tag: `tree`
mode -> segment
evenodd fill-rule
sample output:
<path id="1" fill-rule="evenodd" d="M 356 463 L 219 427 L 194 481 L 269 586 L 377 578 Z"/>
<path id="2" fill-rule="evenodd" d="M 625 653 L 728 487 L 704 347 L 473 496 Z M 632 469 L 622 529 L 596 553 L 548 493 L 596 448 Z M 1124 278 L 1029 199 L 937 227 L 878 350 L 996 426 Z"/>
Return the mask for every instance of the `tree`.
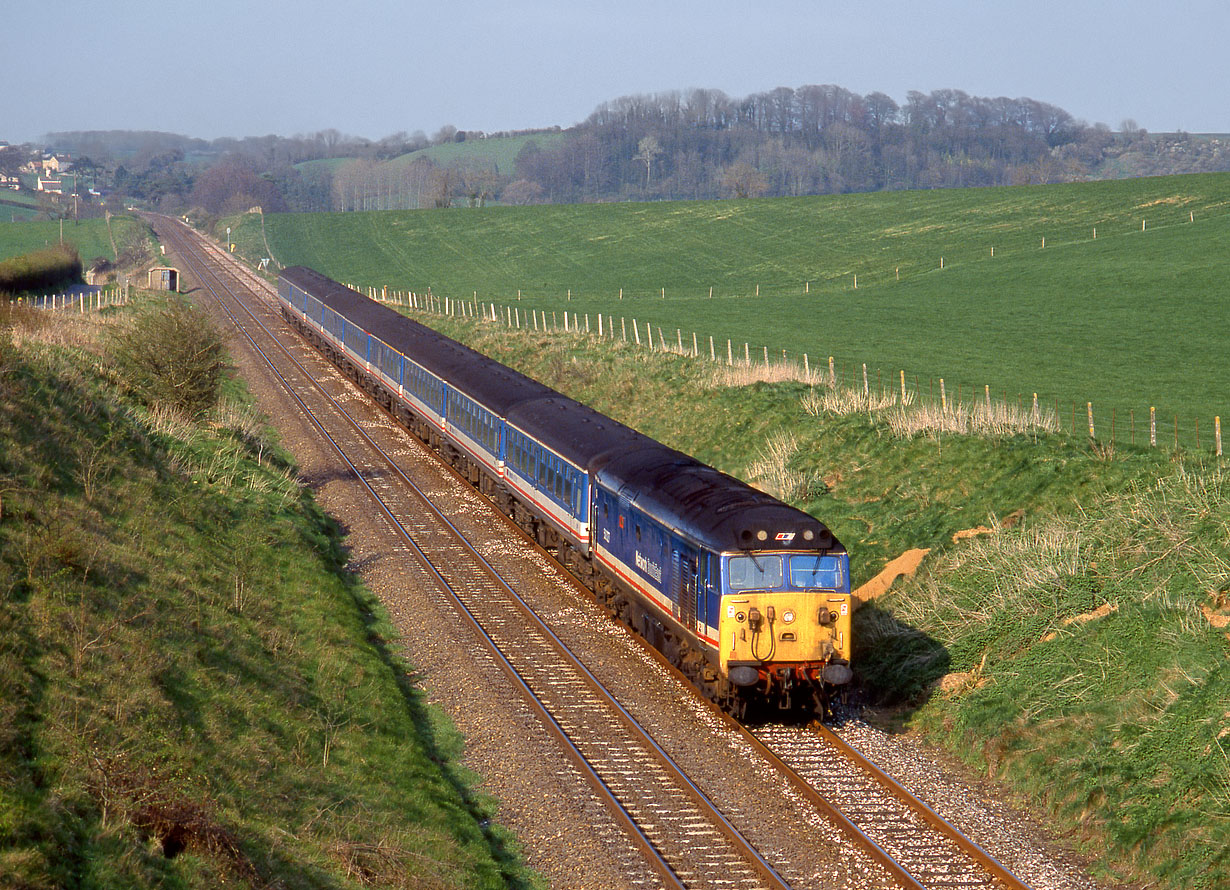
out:
<path id="1" fill-rule="evenodd" d="M 520 179 L 508 184 L 504 189 L 501 195 L 502 203 L 513 205 L 529 205 L 542 203 L 544 198 L 544 190 L 540 184 L 524 179 Z"/>
<path id="2" fill-rule="evenodd" d="M 648 190 L 650 183 L 652 166 L 655 159 L 663 151 L 658 140 L 655 136 L 649 135 L 641 139 L 638 144 L 638 152 L 632 159 L 642 162 L 646 165 L 646 179 L 645 186 Z"/>
<path id="3" fill-rule="evenodd" d="M 740 161 L 725 169 L 722 178 L 723 188 L 732 196 L 736 198 L 744 198 L 761 197 L 767 190 L 768 186 L 766 176 L 746 162 Z"/>
<path id="4" fill-rule="evenodd" d="M 250 161 L 237 155 L 230 155 L 199 175 L 196 179 L 192 194 L 193 203 L 212 213 L 241 212 L 253 206 L 260 206 L 265 210 L 277 212 L 284 209 L 284 202 L 274 183 L 259 174 Z"/>

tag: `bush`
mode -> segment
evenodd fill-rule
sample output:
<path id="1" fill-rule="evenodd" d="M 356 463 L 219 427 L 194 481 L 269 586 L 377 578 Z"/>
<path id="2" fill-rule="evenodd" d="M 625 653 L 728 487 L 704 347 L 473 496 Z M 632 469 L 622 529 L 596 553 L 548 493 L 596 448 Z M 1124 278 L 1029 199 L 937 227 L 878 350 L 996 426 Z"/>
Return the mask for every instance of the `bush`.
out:
<path id="1" fill-rule="evenodd" d="M 217 404 L 225 363 L 225 349 L 222 336 L 205 313 L 183 299 L 173 298 L 165 304 L 152 307 L 140 313 L 113 334 L 109 346 L 110 361 L 126 389 L 148 406 L 168 408 L 195 418 Z"/>
<path id="2" fill-rule="evenodd" d="M 16 293 L 46 289 L 80 281 L 82 270 L 80 258 L 75 247 L 63 244 L 29 253 L 0 262 L 0 292 Z"/>

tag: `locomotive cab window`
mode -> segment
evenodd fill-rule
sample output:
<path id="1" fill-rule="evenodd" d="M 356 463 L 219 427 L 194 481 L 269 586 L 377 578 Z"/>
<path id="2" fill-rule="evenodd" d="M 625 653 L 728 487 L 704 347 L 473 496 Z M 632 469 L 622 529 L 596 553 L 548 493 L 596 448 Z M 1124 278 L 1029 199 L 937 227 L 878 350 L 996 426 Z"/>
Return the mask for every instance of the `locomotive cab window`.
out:
<path id="1" fill-rule="evenodd" d="M 773 589 L 780 588 L 784 582 L 782 556 L 766 556 L 754 556 L 731 557 L 728 565 L 730 590 Z"/>
<path id="2" fill-rule="evenodd" d="M 790 582 L 792 586 L 802 588 L 816 588 L 841 589 L 844 583 L 841 560 L 836 556 L 816 554 L 799 554 L 790 556 Z"/>

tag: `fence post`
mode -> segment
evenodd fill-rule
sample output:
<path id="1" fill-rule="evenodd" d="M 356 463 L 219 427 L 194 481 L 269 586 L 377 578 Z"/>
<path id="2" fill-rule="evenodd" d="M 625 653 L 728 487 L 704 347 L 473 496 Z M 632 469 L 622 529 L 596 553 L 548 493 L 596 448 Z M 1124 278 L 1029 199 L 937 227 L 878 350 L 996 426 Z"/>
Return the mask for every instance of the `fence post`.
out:
<path id="1" fill-rule="evenodd" d="M 698 349 L 698 345 L 697 336 L 696 332 L 693 332 L 693 357 L 698 357 L 699 354 Z"/>
<path id="2" fill-rule="evenodd" d="M 1220 416 L 1215 416 L 1215 422 L 1214 426 L 1215 432 L 1215 454 L 1220 457 L 1223 453 L 1221 431 Z"/>
<path id="3" fill-rule="evenodd" d="M 714 339 L 711 334 L 709 338 L 710 352 L 711 362 L 716 362 L 715 349 Z"/>
<path id="4" fill-rule="evenodd" d="M 808 355 L 804 352 L 803 357 L 805 376 L 810 382 L 810 371 L 809 366 Z"/>
<path id="5" fill-rule="evenodd" d="M 869 386 L 867 368 L 866 363 L 862 363 L 862 370 L 864 389 L 864 396 L 869 399 Z"/>
<path id="6" fill-rule="evenodd" d="M 904 369 L 901 369 L 900 373 L 901 403 L 904 408 L 906 402 L 906 383 Z"/>
<path id="7" fill-rule="evenodd" d="M 766 368 L 769 366 L 769 360 L 768 349 L 766 345 L 764 348 L 764 360 Z"/>
<path id="8" fill-rule="evenodd" d="M 745 365 L 750 367 L 750 350 L 749 345 L 745 340 Z"/>
<path id="9" fill-rule="evenodd" d="M 728 366 L 733 366 L 733 357 L 732 342 L 728 337 Z"/>
<path id="10" fill-rule="evenodd" d="M 1039 421 L 1039 414 L 1038 397 L 1036 392 L 1033 393 L 1032 408 L 1032 414 L 1033 422 L 1036 426 Z"/>
<path id="11" fill-rule="evenodd" d="M 1157 444 L 1156 435 L 1156 421 L 1155 406 L 1150 406 L 1150 446 L 1155 448 Z"/>
<path id="12" fill-rule="evenodd" d="M 640 337 L 639 332 L 639 326 L 637 321 L 634 317 L 633 321 L 635 341 L 637 346 L 641 345 Z"/>
<path id="13" fill-rule="evenodd" d="M 941 398 L 941 406 L 942 412 L 946 413 L 947 407 L 946 391 L 944 378 L 939 378 Z"/>
<path id="14" fill-rule="evenodd" d="M 626 328 L 626 318 L 621 316 L 621 324 L 622 338 L 623 342 L 627 343 Z"/>
<path id="15" fill-rule="evenodd" d="M 603 339 L 603 317 L 601 312 L 598 317 L 599 331 L 599 337 Z"/>
<path id="16" fill-rule="evenodd" d="M 829 356 L 828 363 L 830 388 L 835 389 L 835 365 L 833 356 Z"/>

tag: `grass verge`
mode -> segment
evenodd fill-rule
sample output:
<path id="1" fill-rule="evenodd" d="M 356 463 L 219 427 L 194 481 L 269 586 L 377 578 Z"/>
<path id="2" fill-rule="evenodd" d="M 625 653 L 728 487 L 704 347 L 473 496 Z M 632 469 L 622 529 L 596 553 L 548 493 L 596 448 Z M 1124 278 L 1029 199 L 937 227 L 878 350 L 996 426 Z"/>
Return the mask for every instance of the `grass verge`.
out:
<path id="1" fill-rule="evenodd" d="M 224 885 L 336 888 L 380 885 L 437 888 L 536 886 L 516 857 L 514 839 L 491 820 L 495 803 L 472 791 L 472 778 L 454 763 L 463 743 L 445 717 L 426 704 L 377 601 L 346 570 L 338 532 L 295 479 L 294 468 L 234 387 L 220 407 L 192 422 L 169 410 L 142 408 L 111 385 L 105 335 L 110 315 L 51 317 L 28 312 L 7 315 L 0 326 L 0 723 L 0 886 L 28 888 L 214 887 Z"/>

